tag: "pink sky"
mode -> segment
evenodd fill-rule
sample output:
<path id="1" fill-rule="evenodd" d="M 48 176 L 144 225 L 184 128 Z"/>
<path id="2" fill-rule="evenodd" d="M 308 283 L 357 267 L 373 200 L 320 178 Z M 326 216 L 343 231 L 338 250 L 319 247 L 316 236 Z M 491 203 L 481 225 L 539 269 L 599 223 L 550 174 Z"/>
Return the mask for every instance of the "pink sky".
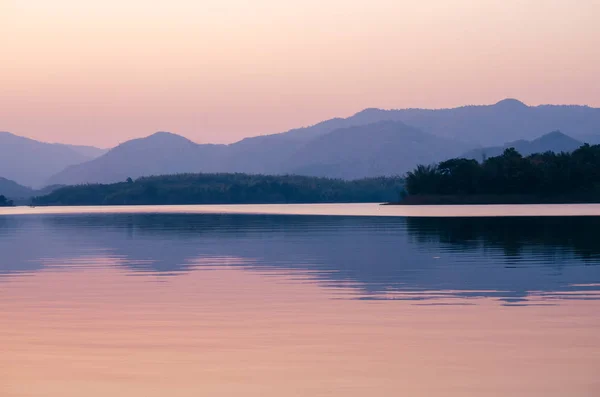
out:
<path id="1" fill-rule="evenodd" d="M 530 104 L 551 103 L 586 104 L 600 108 L 600 24 L 600 3 L 596 0 L 243 0 L 114 0 L 92 1 L 68 0 L 0 0 L 0 129 L 41 140 L 107 146 L 162 130 L 176 132 L 199 142 L 231 142 L 246 136 L 279 132 L 338 116 L 348 116 L 364 108 L 441 107 L 493 103 L 510 96 Z"/>

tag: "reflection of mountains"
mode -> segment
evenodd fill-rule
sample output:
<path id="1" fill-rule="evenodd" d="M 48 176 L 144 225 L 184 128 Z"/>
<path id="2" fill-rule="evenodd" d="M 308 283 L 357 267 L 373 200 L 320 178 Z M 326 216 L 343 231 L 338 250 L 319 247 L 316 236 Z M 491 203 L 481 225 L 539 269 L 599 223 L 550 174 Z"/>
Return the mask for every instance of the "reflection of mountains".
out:
<path id="1" fill-rule="evenodd" d="M 597 218 L 406 218 L 330 217 L 255 215 L 182 215 L 115 214 L 111 215 L 94 215 L 46 216 L 37 218 L 17 217 L 0 219 L 0 249 L 3 254 L 0 273 L 9 273 L 20 270 L 36 270 L 49 258 L 66 259 L 85 255 L 114 257 L 134 271 L 173 272 L 188 271 L 202 263 L 210 263 L 210 258 L 240 258 L 239 266 L 252 270 L 310 270 L 312 276 L 331 286 L 354 284 L 363 295 L 378 298 L 385 292 L 455 290 L 458 296 L 500 296 L 508 300 L 521 300 L 532 291 L 557 292 L 583 288 L 569 286 L 573 284 L 599 283 L 600 279 L 600 266 L 597 266 L 600 249 L 594 242 L 594 232 L 600 224 Z"/>

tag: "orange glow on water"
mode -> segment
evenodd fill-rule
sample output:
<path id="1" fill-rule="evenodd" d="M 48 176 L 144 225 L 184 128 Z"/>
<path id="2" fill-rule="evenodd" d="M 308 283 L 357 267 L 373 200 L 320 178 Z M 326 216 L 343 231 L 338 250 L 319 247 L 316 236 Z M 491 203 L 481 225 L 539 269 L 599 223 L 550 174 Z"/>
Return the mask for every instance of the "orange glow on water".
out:
<path id="1" fill-rule="evenodd" d="M 0 393 L 3 397 L 156 396 L 331 396 L 398 395 L 421 396 L 591 396 L 600 393 L 597 371 L 600 365 L 599 301 L 562 301 L 557 305 L 508 307 L 490 299 L 453 299 L 451 303 L 468 303 L 472 305 L 424 305 L 409 301 L 355 301 L 357 290 L 324 288 L 303 272 L 255 272 L 227 266 L 208 267 L 175 276 L 136 275 L 114 266 L 115 259 L 95 258 L 96 266 L 70 271 L 54 266 L 34 274 L 0 280 Z M 440 299 L 427 302 L 441 304 L 451 302 Z"/>

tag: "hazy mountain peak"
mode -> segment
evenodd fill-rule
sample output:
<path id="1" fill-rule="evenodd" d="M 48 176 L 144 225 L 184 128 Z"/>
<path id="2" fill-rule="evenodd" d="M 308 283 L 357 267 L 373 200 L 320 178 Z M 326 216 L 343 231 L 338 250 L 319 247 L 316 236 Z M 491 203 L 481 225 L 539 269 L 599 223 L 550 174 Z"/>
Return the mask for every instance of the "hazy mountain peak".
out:
<path id="1" fill-rule="evenodd" d="M 536 140 L 560 138 L 574 139 L 563 133 L 559 130 L 554 130 L 556 131 L 553 131 L 543 135 L 536 139 Z"/>
<path id="2" fill-rule="evenodd" d="M 69 145 L 48 143 L 17 135 L 5 131 L 0 133 L 0 171 L 3 176 L 20 184 L 35 187 L 41 186 L 47 178 L 70 165 L 81 163 L 89 160 L 94 157 L 83 154 L 80 150 L 76 150 Z"/>
<path id="3" fill-rule="evenodd" d="M 0 139 L 3 139 L 4 142 L 28 141 L 35 141 L 29 138 L 20 136 L 7 131 L 0 131 Z"/>
<path id="4" fill-rule="evenodd" d="M 562 145 L 565 146 L 574 147 L 572 146 L 578 147 L 582 145 L 582 142 L 579 141 L 557 130 L 553 131 L 531 141 L 532 144 Z"/>
<path id="5" fill-rule="evenodd" d="M 542 153 L 550 151 L 555 153 L 566 152 L 571 152 L 580 147 L 583 143 L 559 131 L 553 131 L 530 141 L 526 140 L 520 140 L 506 143 L 502 146 L 489 147 L 472 150 L 464 154 L 462 157 L 474 159 L 479 161 L 485 158 L 493 157 L 501 155 L 504 150 L 508 148 L 514 148 L 523 155 L 526 156 L 536 153 Z"/>
<path id="6" fill-rule="evenodd" d="M 171 132 L 163 131 L 159 131 L 146 137 L 145 139 L 148 140 L 174 141 L 182 141 L 193 142 L 190 140 L 180 135 Z"/>
<path id="7" fill-rule="evenodd" d="M 506 98 L 496 103 L 494 106 L 499 107 L 501 107 L 507 109 L 511 109 L 528 108 L 528 106 L 524 103 L 516 99 L 512 98 Z"/>
<path id="8" fill-rule="evenodd" d="M 247 138 L 229 145 L 213 145 L 197 144 L 177 134 L 161 131 L 146 137 L 126 142 L 98 159 L 69 169 L 49 181 L 63 184 L 120 181 L 132 177 L 182 172 L 238 172 L 276 174 L 293 172 L 311 175 L 342 177 L 375 176 L 395 172 L 400 173 L 419 164 L 428 164 L 459 155 L 470 148 L 481 147 L 502 151 L 507 141 L 518 149 L 537 152 L 549 150 L 566 151 L 575 149 L 581 142 L 559 133 L 545 134 L 551 131 L 560 130 L 571 136 L 594 142 L 600 139 L 600 109 L 562 106 L 550 107 L 537 106 L 531 107 L 515 99 L 507 98 L 493 105 L 478 105 L 446 109 L 401 109 L 391 110 L 367 108 L 348 118 L 333 118 L 308 127 L 293 129 L 283 133 Z M 489 157 L 494 154 L 480 151 L 473 158 Z"/>
<path id="9" fill-rule="evenodd" d="M 184 173 L 185 172 L 208 172 L 212 164 L 219 164 L 220 145 L 199 145 L 184 137 L 170 132 L 160 131 L 146 137 L 130 140 L 112 149 L 105 154 L 89 162 L 68 167 L 48 180 L 47 184 L 74 184 L 94 182 L 105 183 L 124 181 L 129 177 L 136 178 L 143 176 Z"/>
<path id="10" fill-rule="evenodd" d="M 356 113 L 354 116 L 360 116 L 378 114 L 385 113 L 388 111 L 387 110 L 371 107 L 373 108 L 366 108 Z"/>
<path id="11" fill-rule="evenodd" d="M 137 150 L 145 148 L 167 149 L 173 147 L 188 146 L 197 145 L 197 144 L 186 138 L 180 135 L 169 132 L 159 131 L 148 136 L 127 141 L 119 145 L 108 152 L 108 154 L 113 154 L 122 150 L 129 149 L 135 149 Z"/>
<path id="12" fill-rule="evenodd" d="M 21 185 L 13 181 L 6 178 L 0 177 L 0 195 L 3 195 L 10 199 L 18 199 L 23 197 L 27 197 L 31 196 L 32 189 Z"/>
<path id="13" fill-rule="evenodd" d="M 467 148 L 458 142 L 426 133 L 401 121 L 389 120 L 381 120 L 365 125 L 359 125 L 338 129 L 317 138 L 298 150 L 287 162 L 291 173 L 318 176 L 324 175 L 337 178 L 350 179 L 388 175 L 400 175 L 421 163 L 426 164 L 437 162 L 458 155 Z"/>
<path id="14" fill-rule="evenodd" d="M 59 144 L 55 145 L 62 145 L 66 146 L 79 153 L 91 159 L 96 158 L 104 154 L 111 149 L 98 148 L 98 147 L 82 145 Z"/>

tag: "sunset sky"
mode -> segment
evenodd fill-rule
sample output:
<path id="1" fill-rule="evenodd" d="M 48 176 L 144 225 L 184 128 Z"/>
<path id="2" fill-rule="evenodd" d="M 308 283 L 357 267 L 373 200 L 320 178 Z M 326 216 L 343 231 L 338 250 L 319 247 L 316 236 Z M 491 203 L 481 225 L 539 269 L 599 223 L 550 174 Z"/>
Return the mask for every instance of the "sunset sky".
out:
<path id="1" fill-rule="evenodd" d="M 89 144 L 105 147 L 161 130 L 172 131 L 199 142 L 231 142 L 246 136 L 279 132 L 338 116 L 346 117 L 366 107 L 396 108 L 411 107 L 452 107 L 467 104 L 489 104 L 510 96 L 531 104 L 552 103 L 586 104 L 600 108 L 600 0 L 369 0 L 110 0 L 96 1 L 66 0 L 0 0 L 0 129 L 44 141 Z"/>

